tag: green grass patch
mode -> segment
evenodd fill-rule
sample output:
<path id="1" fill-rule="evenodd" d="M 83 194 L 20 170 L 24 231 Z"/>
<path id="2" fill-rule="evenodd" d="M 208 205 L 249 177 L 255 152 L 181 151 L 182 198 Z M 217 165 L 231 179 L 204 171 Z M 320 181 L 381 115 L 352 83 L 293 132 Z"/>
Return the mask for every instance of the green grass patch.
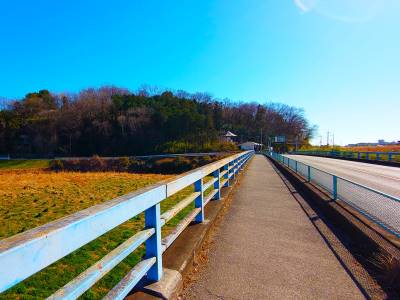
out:
<path id="1" fill-rule="evenodd" d="M 0 170 L 12 170 L 31 169 L 45 169 L 49 168 L 51 160 L 0 160 Z"/>

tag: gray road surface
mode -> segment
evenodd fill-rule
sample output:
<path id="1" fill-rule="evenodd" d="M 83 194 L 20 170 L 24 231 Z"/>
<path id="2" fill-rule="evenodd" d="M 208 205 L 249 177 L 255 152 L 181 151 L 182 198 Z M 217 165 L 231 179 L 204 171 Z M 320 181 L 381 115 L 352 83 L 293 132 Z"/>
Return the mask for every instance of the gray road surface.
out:
<path id="1" fill-rule="evenodd" d="M 210 253 L 209 262 L 205 271 L 201 273 L 200 279 L 191 286 L 183 299 L 363 299 L 361 292 L 343 268 L 284 184 L 265 157 L 257 154 L 252 160 L 242 179 L 239 187 L 233 195 L 233 201 L 215 237 L 215 241 Z"/>

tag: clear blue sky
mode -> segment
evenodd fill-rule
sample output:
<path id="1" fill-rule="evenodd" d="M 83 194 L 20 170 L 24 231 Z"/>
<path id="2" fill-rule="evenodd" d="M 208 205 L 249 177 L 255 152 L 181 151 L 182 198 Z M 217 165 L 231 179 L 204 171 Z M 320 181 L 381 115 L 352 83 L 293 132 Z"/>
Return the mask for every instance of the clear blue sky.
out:
<path id="1" fill-rule="evenodd" d="M 10 98 L 20 97 L 29 92 L 45 88 L 54 92 L 75 91 L 86 87 L 110 84 L 125 87 L 134 90 L 143 84 L 186 90 L 190 92 L 203 91 L 220 98 L 228 97 L 234 100 L 265 102 L 281 102 L 304 108 L 311 123 L 320 126 L 315 142 L 319 144 L 319 134 L 325 138 L 328 130 L 335 133 L 335 142 L 344 144 L 352 142 L 400 139 L 400 1 L 396 0 L 218 0 L 186 1 L 137 0 L 113 1 L 41 0 L 0 1 L 0 96 Z"/>

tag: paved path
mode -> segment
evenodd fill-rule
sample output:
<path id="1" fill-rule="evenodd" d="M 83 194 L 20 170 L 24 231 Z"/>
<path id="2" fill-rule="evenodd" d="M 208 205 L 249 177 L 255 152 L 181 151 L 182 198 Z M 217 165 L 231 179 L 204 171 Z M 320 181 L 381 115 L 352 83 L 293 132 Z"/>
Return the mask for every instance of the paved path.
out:
<path id="1" fill-rule="evenodd" d="M 316 230 L 265 157 L 257 155 L 253 159 L 245 172 L 238 189 L 233 195 L 233 202 L 215 237 L 215 243 L 210 253 L 210 259 L 205 271 L 201 273 L 200 278 L 187 291 L 184 299 L 363 299 L 362 295 L 352 280 L 342 267 Z"/>
<path id="2" fill-rule="evenodd" d="M 367 186 L 386 193 L 393 196 L 400 197 L 400 168 L 352 161 L 321 157 L 298 155 L 284 155 L 286 156 L 307 164 L 322 170 Z"/>

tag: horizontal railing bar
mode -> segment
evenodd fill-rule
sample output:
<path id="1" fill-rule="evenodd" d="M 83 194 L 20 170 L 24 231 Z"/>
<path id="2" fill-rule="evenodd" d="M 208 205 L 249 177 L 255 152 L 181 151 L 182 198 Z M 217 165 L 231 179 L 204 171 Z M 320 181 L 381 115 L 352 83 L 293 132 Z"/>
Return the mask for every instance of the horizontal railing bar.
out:
<path id="1" fill-rule="evenodd" d="M 5 290 L 21 281 L 107 232 L 156 204 L 165 199 L 166 191 L 165 184 L 157 184 L 94 206 L 63 218 L 0 241 L 0 292 Z"/>
<path id="2" fill-rule="evenodd" d="M 220 182 L 220 186 L 222 187 L 227 183 L 229 179 L 225 179 L 225 180 Z"/>
<path id="3" fill-rule="evenodd" d="M 218 179 L 219 178 L 212 178 L 212 179 L 207 182 L 208 183 L 203 184 L 203 192 L 205 191 L 213 185 Z"/>
<path id="4" fill-rule="evenodd" d="M 151 257 L 140 262 L 128 272 L 128 273 L 102 300 L 123 300 L 135 286 L 146 274 L 152 266 L 156 263 L 156 257 Z"/>
<path id="5" fill-rule="evenodd" d="M 167 197 L 188 186 L 210 174 L 216 170 L 219 169 L 227 164 L 240 157 L 248 154 L 252 151 L 247 151 L 247 152 L 236 154 L 230 157 L 221 160 L 214 163 L 209 164 L 203 167 L 197 169 L 193 171 L 190 171 L 179 176 L 178 178 L 174 179 L 167 183 Z"/>
<path id="6" fill-rule="evenodd" d="M 227 170 L 223 170 L 225 171 L 220 172 L 220 178 L 222 178 L 227 172 Z"/>
<path id="7" fill-rule="evenodd" d="M 204 200 L 204 206 L 207 205 L 208 202 L 218 193 L 218 189 L 215 189 L 211 191 L 210 194 L 207 195 Z"/>
<path id="8" fill-rule="evenodd" d="M 350 206 L 358 212 L 360 213 L 373 222 L 377 223 L 380 226 L 384 229 L 391 233 L 397 237 L 400 238 L 400 232 L 397 231 L 389 225 L 375 217 L 371 214 L 365 211 L 361 208 L 350 201 L 347 200 L 339 195 L 338 194 L 338 199 L 344 202 L 348 205 Z"/>
<path id="9" fill-rule="evenodd" d="M 103 277 L 119 263 L 136 249 L 155 233 L 154 227 L 149 229 L 146 229 L 137 233 L 133 236 L 114 249 L 96 263 L 90 267 L 52 295 L 47 299 L 76 299 Z"/>
<path id="10" fill-rule="evenodd" d="M 174 229 L 171 234 L 170 234 L 166 237 L 162 239 L 163 251 L 164 252 L 176 239 L 183 231 L 194 219 L 199 212 L 200 214 L 201 208 L 194 208 L 192 212 L 187 215 Z"/>
<path id="11" fill-rule="evenodd" d="M 182 210 L 186 207 L 198 197 L 201 193 L 199 192 L 194 192 L 183 200 L 174 206 L 169 210 L 163 213 L 161 216 L 162 221 L 161 226 L 162 226 L 169 221 Z"/>

